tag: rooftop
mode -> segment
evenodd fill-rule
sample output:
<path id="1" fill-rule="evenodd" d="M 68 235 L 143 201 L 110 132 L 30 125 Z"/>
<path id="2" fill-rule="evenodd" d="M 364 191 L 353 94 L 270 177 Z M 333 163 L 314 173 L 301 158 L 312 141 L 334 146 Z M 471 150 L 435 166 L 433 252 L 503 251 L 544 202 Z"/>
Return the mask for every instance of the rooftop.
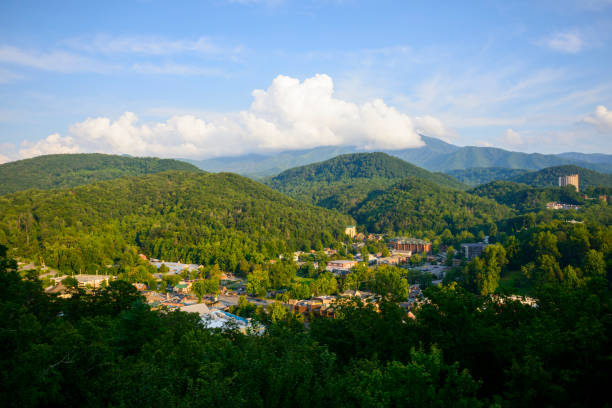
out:
<path id="1" fill-rule="evenodd" d="M 431 242 L 420 239 L 415 238 L 395 237 L 397 238 L 393 238 L 389 241 L 394 242 L 396 242 L 402 244 L 431 244 L 429 243 Z"/>

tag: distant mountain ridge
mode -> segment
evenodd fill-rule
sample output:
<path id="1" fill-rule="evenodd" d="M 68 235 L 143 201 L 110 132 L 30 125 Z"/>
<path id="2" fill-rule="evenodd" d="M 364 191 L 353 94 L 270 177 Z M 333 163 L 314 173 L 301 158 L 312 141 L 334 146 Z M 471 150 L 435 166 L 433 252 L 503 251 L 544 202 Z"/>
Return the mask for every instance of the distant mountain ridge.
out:
<path id="1" fill-rule="evenodd" d="M 477 167 L 499 167 L 513 169 L 539 170 L 548 167 L 572 164 L 604 173 L 612 173 L 612 155 L 575 153 L 549 154 L 514 152 L 498 148 L 469 146 L 463 147 L 454 145 L 435 138 L 421 135 L 426 146 L 397 150 L 381 150 L 384 152 L 431 171 L 441 171 L 462 170 Z M 341 154 L 360 153 L 365 151 L 353 146 L 323 146 L 310 149 L 284 151 L 279 153 L 216 158 L 204 160 L 184 160 L 204 170 L 213 172 L 228 171 L 248 176 L 256 179 L 272 176 L 290 168 L 327 160 Z"/>
<path id="2" fill-rule="evenodd" d="M 59 188 L 70 188 L 95 182 L 129 176 L 137 176 L 162 172 L 170 170 L 177 170 L 201 172 L 197 167 L 179 160 L 154 158 L 150 157 L 144 158 L 93 153 L 86 154 L 59 154 L 39 156 L 34 158 L 11 162 L 0 165 L 0 195 L 34 188 L 44 190 Z"/>

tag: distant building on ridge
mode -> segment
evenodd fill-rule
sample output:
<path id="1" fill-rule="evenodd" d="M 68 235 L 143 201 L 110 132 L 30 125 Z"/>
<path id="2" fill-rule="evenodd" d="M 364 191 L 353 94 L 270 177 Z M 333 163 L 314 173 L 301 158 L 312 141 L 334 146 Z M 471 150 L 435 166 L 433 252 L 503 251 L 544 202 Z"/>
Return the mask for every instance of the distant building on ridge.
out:
<path id="1" fill-rule="evenodd" d="M 578 190 L 579 192 L 579 176 L 578 174 L 574 174 L 572 175 L 560 176 L 558 179 L 559 186 L 562 187 L 566 186 L 571 185 L 575 186 L 577 192 Z"/>

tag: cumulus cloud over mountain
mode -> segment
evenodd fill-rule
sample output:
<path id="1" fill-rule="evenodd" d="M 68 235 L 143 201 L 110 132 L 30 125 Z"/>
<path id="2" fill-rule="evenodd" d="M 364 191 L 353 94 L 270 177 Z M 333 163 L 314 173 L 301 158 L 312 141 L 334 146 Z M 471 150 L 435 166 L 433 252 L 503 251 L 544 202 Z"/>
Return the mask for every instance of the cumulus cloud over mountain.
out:
<path id="1" fill-rule="evenodd" d="M 105 117 L 89 118 L 71 126 L 67 135 L 53 134 L 37 142 L 24 144 L 19 152 L 22 158 L 43 154 L 65 152 L 91 151 L 122 154 L 201 158 L 288 149 L 309 148 L 324 145 L 353 145 L 369 149 L 396 149 L 423 146 L 418 132 L 444 137 L 445 127 L 437 118 L 429 116 L 412 118 L 379 99 L 356 103 L 335 97 L 333 79 L 326 75 L 316 75 L 303 81 L 286 76 L 278 75 L 266 90 L 253 90 L 253 102 L 248 110 L 214 115 L 207 117 L 191 115 L 175 115 L 163 122 L 151 123 L 141 123 L 136 114 L 127 111 L 115 120 Z"/>

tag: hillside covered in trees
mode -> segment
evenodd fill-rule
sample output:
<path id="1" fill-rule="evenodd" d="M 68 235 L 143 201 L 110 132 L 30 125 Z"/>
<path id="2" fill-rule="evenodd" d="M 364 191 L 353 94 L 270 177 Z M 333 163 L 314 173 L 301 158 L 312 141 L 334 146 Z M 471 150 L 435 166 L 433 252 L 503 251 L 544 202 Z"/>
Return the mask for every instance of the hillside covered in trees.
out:
<path id="1" fill-rule="evenodd" d="M 508 217 L 514 214 L 511 209 L 492 200 L 473 195 L 462 191 L 441 187 L 418 178 L 408 178 L 395 184 L 389 188 L 373 192 L 349 213 L 361 224 L 365 225 L 369 231 L 384 231 L 420 235 L 425 231 L 431 231 L 437 234 L 447 229 L 454 233 L 480 225 L 485 225 Z"/>
<path id="2" fill-rule="evenodd" d="M 473 168 L 453 170 L 448 171 L 445 173 L 451 176 L 470 186 L 476 186 L 488 183 L 492 181 L 506 180 L 521 176 L 531 171 L 523 169 L 516 169 L 496 167 L 473 167 Z"/>
<path id="3" fill-rule="evenodd" d="M 154 258 L 209 265 L 215 263 L 225 270 L 234 270 L 242 259 L 256 264 L 285 252 L 310 247 L 311 244 L 328 245 L 342 237 L 345 226 L 354 222 L 350 217 L 295 201 L 261 184 L 238 175 L 224 173 L 214 174 L 173 171 L 144 176 L 124 178 L 67 189 L 20 192 L 0 197 L 0 243 L 16 249 L 20 256 L 35 260 L 42 259 L 47 265 L 69 271 L 93 271 L 115 265 L 134 264 L 138 250 Z"/>
<path id="4" fill-rule="evenodd" d="M 547 202 L 560 202 L 568 204 L 581 205 L 586 202 L 580 193 L 576 192 L 572 186 L 564 187 L 534 187 L 524 184 L 511 181 L 496 181 L 476 187 L 469 192 L 478 196 L 492 199 L 501 204 L 509 206 L 522 212 L 529 211 L 545 210 Z"/>
<path id="5" fill-rule="evenodd" d="M 513 177 L 509 180 L 537 187 L 543 187 L 558 186 L 558 177 L 567 175 L 578 174 L 580 189 L 584 187 L 612 187 L 612 174 L 607 174 L 601 173 L 588 169 L 574 165 L 564 165 L 562 166 L 550 167 L 538 171 L 526 173 L 525 174 Z"/>
<path id="6" fill-rule="evenodd" d="M 156 173 L 171 170 L 200 171 L 197 167 L 181 161 L 170 159 L 148 158 L 140 158 L 92 153 L 90 154 L 60 154 L 48 155 L 7 163 L 0 165 L 0 195 L 34 188 L 45 190 L 57 188 L 68 188 L 104 180 L 114 179 L 127 176 L 135 176 Z"/>
<path id="7" fill-rule="evenodd" d="M 485 225 L 510 215 L 512 210 L 493 201 L 469 194 L 459 189 L 463 184 L 446 175 L 430 172 L 383 153 L 343 155 L 324 162 L 288 170 L 269 180 L 268 184 L 301 201 L 336 210 L 351 215 L 370 232 L 389 232 L 421 235 L 426 231 L 437 234 L 448 228 L 453 233 L 480 225 Z"/>
<path id="8" fill-rule="evenodd" d="M 322 188 L 332 185 L 348 184 L 365 180 L 380 185 L 387 185 L 407 177 L 419 177 L 440 185 L 453 188 L 464 188 L 465 186 L 454 178 L 442 173 L 433 173 L 397 158 L 384 153 L 358 153 L 341 155 L 325 161 L 287 170 L 269 180 L 267 184 L 280 191 L 293 196 L 301 195 L 305 196 Z"/>

